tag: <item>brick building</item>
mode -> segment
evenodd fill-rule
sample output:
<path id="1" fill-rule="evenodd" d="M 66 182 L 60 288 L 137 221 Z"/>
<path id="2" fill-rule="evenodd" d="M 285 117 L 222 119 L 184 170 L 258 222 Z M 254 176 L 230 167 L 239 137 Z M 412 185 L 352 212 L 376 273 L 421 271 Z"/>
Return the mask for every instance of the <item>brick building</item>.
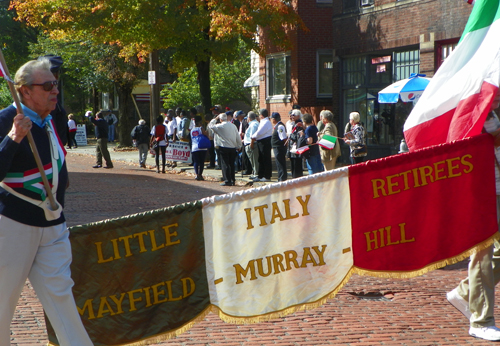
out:
<path id="1" fill-rule="evenodd" d="M 302 108 L 302 112 L 307 112 L 317 116 L 322 109 L 332 109 L 332 45 L 333 39 L 332 16 L 333 10 L 331 1 L 313 0 L 295 0 L 294 5 L 308 29 L 307 32 L 299 30 L 290 34 L 291 40 L 294 48 L 290 51 L 284 52 L 269 46 L 268 54 L 260 59 L 259 74 L 259 108 L 266 108 L 271 112 L 278 111 L 286 121 L 293 104 L 299 104 Z M 266 42 L 266 37 L 260 37 L 261 42 Z"/>
<path id="2" fill-rule="evenodd" d="M 413 106 L 413 103 L 379 104 L 377 100 L 379 91 L 392 83 L 409 77 L 411 73 L 421 73 L 431 77 L 443 61 L 457 44 L 467 22 L 472 6 L 461 0 L 335 0 L 333 8 L 334 87 L 333 110 L 338 115 L 341 129 L 348 121 L 350 111 L 359 111 L 367 132 L 370 158 L 381 157 L 397 153 L 403 135 L 402 130 L 405 121 Z"/>
<path id="3" fill-rule="evenodd" d="M 294 0 L 299 14 L 310 31 L 306 32 L 299 31 L 292 34 L 294 47 L 290 52 L 273 51 L 260 59 L 260 71 L 259 102 L 261 107 L 287 114 L 293 103 L 301 104 L 303 112 L 309 112 L 317 117 L 321 109 L 330 109 L 335 114 L 339 131 L 342 135 L 350 111 L 359 111 L 367 132 L 370 159 L 398 153 L 403 124 L 413 105 L 409 103 L 379 104 L 377 100 L 379 91 L 396 81 L 409 77 L 411 73 L 421 73 L 431 77 L 443 61 L 457 44 L 468 19 L 472 6 L 461 0 Z M 343 148 L 343 162 L 348 160 L 347 148 Z"/>

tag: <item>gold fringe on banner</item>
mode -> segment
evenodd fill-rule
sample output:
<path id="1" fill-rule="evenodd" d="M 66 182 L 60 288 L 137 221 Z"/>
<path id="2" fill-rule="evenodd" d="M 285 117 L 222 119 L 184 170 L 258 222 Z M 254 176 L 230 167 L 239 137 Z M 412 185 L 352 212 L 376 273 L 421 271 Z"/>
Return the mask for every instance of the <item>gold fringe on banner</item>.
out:
<path id="1" fill-rule="evenodd" d="M 317 308 L 325 304 L 327 300 L 335 297 L 336 295 L 350 279 L 353 274 L 385 278 L 398 278 L 405 279 L 420 276 L 434 270 L 457 263 L 486 248 L 492 245 L 495 240 L 500 240 L 500 233 L 496 233 L 484 241 L 467 250 L 456 256 L 433 263 L 415 271 L 395 272 L 366 270 L 353 266 L 335 289 L 323 297 L 313 302 L 299 304 L 280 310 L 261 315 L 244 317 L 234 316 L 226 314 L 215 305 L 211 305 L 207 308 L 195 318 L 181 327 L 173 330 L 132 343 L 118 344 L 112 346 L 142 346 L 162 342 L 176 337 L 192 328 L 197 323 L 201 321 L 211 312 L 218 315 L 221 320 L 227 323 L 238 324 L 245 324 L 265 322 L 274 319 L 281 318 L 299 311 Z M 58 345 L 48 341 L 48 346 L 58 346 Z"/>
<path id="2" fill-rule="evenodd" d="M 325 304 L 327 300 L 335 297 L 335 296 L 349 280 L 354 273 L 353 268 L 351 268 L 343 279 L 335 289 L 323 297 L 313 302 L 299 304 L 280 310 L 261 315 L 245 317 L 234 316 L 226 314 L 216 306 L 213 306 L 213 312 L 219 316 L 219 318 L 225 322 L 235 324 L 245 324 L 265 322 L 274 319 L 281 318 L 299 311 L 317 308 Z"/>
<path id="3" fill-rule="evenodd" d="M 212 307 L 209 305 L 206 309 L 199 314 L 199 315 L 189 322 L 178 328 L 164 333 L 146 338 L 136 342 L 110 345 L 111 346 L 143 346 L 162 342 L 171 339 L 180 335 L 184 333 L 193 327 L 197 323 L 201 322 L 211 311 Z M 47 345 L 50 346 L 61 346 L 49 341 Z"/>
<path id="4" fill-rule="evenodd" d="M 433 263 L 430 264 L 423 268 L 412 271 L 396 271 L 398 272 L 380 271 L 368 270 L 357 267 L 352 267 L 355 274 L 383 278 L 399 278 L 403 279 L 412 278 L 426 274 L 428 272 L 450 265 L 455 264 L 488 247 L 492 245 L 494 241 L 500 239 L 500 233 L 496 231 L 496 233 L 484 241 L 465 251 L 456 256 Z"/>

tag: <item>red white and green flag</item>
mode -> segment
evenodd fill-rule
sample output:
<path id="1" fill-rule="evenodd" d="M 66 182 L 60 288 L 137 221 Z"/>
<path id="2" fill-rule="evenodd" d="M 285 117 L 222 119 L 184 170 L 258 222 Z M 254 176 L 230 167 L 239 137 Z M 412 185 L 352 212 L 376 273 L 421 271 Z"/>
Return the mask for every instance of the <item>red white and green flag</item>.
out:
<path id="1" fill-rule="evenodd" d="M 309 150 L 309 146 L 307 145 L 296 149 L 296 154 L 302 154 L 307 151 Z"/>
<path id="2" fill-rule="evenodd" d="M 326 149 L 333 149 L 335 146 L 337 141 L 337 137 L 332 136 L 324 134 L 326 135 L 321 136 L 323 137 L 318 141 L 318 145 Z"/>
<path id="3" fill-rule="evenodd" d="M 4 71 L 3 65 L 1 63 L 0 66 L 0 77 L 3 77 L 7 75 Z"/>
<path id="4" fill-rule="evenodd" d="M 404 134 L 410 150 L 414 150 L 476 135 L 480 133 L 494 97 L 499 89 L 500 75 L 500 0 L 476 0 L 472 11 L 460 41 L 456 48 L 439 69 L 436 73 L 408 118 L 404 126 Z"/>

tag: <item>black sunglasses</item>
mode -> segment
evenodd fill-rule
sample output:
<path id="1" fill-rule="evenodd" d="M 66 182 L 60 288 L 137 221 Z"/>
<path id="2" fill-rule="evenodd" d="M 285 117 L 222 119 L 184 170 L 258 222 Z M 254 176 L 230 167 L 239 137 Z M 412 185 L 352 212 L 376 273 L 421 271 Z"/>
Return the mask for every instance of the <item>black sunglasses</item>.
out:
<path id="1" fill-rule="evenodd" d="M 42 86 L 44 91 L 52 91 L 55 85 L 56 88 L 58 85 L 58 81 L 56 80 L 54 81 L 48 81 L 41 84 L 31 84 L 31 86 Z"/>

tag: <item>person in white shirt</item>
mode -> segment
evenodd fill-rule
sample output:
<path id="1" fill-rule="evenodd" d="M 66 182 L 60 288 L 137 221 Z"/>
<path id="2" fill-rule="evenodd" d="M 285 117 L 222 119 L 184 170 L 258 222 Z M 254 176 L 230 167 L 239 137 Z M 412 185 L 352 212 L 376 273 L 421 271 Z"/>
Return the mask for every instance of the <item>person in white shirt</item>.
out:
<path id="1" fill-rule="evenodd" d="M 76 148 L 77 148 L 76 137 L 77 127 L 76 123 L 74 119 L 74 115 L 69 113 L 68 118 L 68 127 L 69 133 L 68 144 L 67 148 L 71 150 L 72 145 Z"/>
<path id="2" fill-rule="evenodd" d="M 227 115 L 224 113 L 220 113 L 216 118 L 212 119 L 208 126 L 216 135 L 216 143 L 219 147 L 219 151 L 224 182 L 220 186 L 235 186 L 235 168 L 236 152 L 242 148 L 242 142 L 238 130 L 233 124 L 227 121 Z M 216 123 L 219 119 L 220 123 Z"/>
<path id="3" fill-rule="evenodd" d="M 252 149 L 256 146 L 259 152 L 259 166 L 258 177 L 253 180 L 256 182 L 270 182 L 272 174 L 271 145 L 271 138 L 273 131 L 273 126 L 269 119 L 269 114 L 267 109 L 260 109 L 259 114 L 260 122 L 257 130 L 251 137 L 252 141 L 250 145 Z"/>
<path id="4" fill-rule="evenodd" d="M 220 155 L 219 151 L 219 147 L 217 139 L 217 135 L 209 128 L 209 137 L 213 143 L 213 147 L 214 151 L 212 153 L 209 149 L 209 152 L 211 157 L 209 166 L 206 168 L 212 168 L 218 170 L 222 169 L 221 168 Z M 222 106 L 220 105 L 215 105 L 215 106 L 211 108 L 212 116 L 211 120 L 212 119 L 216 119 L 218 116 L 222 111 Z M 214 164 L 217 162 L 217 165 Z"/>
<path id="5" fill-rule="evenodd" d="M 175 113 L 173 109 L 168 109 L 167 114 L 164 122 L 167 128 L 167 138 L 174 143 L 176 142 L 177 138 L 177 122 L 175 117 Z M 177 163 L 175 161 L 171 161 L 169 160 L 166 165 L 173 168 L 177 167 Z"/>
<path id="6" fill-rule="evenodd" d="M 181 122 L 182 118 L 181 117 L 182 108 L 178 107 L 175 111 L 175 117 L 177 128 L 177 134 L 176 132 L 177 139 L 181 140 L 180 139 L 179 126 Z"/>
<path id="7" fill-rule="evenodd" d="M 273 126 L 273 132 L 271 142 L 273 150 L 277 168 L 278 174 L 278 180 L 279 182 L 287 180 L 286 155 L 287 149 L 286 144 L 288 139 L 285 126 L 281 121 L 281 115 L 277 112 L 273 112 L 271 116 L 271 122 Z"/>
<path id="8" fill-rule="evenodd" d="M 294 127 L 296 122 L 296 120 L 301 119 L 302 114 L 300 110 L 296 109 L 294 109 L 290 111 L 290 115 L 289 119 L 285 124 L 288 136 L 292 133 Z"/>
<path id="9" fill-rule="evenodd" d="M 168 139 L 175 143 L 176 142 L 177 126 L 177 122 L 175 117 L 174 116 L 174 111 L 170 108 L 167 112 L 165 120 L 165 124 L 167 128 L 167 133 Z"/>
<path id="10" fill-rule="evenodd" d="M 248 127 L 245 133 L 244 138 L 244 142 L 245 150 L 251 164 L 253 172 L 253 175 L 250 176 L 250 179 L 254 179 L 258 177 L 259 164 L 258 160 L 259 154 L 258 148 L 252 148 L 250 145 L 252 141 L 251 137 L 257 130 L 259 126 L 259 122 L 257 118 L 257 114 L 251 110 L 247 115 L 247 117 L 249 122 Z"/>

